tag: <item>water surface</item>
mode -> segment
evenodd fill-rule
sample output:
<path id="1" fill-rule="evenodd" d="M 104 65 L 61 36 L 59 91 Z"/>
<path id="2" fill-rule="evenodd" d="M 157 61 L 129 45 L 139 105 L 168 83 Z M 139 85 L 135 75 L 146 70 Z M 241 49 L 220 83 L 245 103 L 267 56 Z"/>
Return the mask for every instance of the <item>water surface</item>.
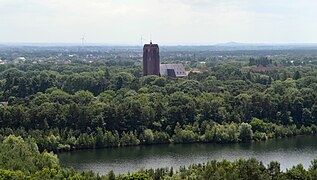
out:
<path id="1" fill-rule="evenodd" d="M 143 146 L 114 148 L 76 151 L 58 154 L 62 166 L 67 167 L 73 167 L 78 170 L 91 170 L 100 174 L 105 174 L 112 170 L 114 170 L 117 174 L 137 171 L 143 168 L 173 167 L 177 169 L 181 166 L 187 166 L 194 163 L 203 163 L 212 160 L 220 160 L 225 159 L 233 161 L 239 158 L 247 158 L 254 157 L 257 159 L 262 161 L 265 165 L 274 160 L 280 162 L 282 170 L 289 168 L 299 163 L 303 164 L 305 168 L 309 167 L 311 160 L 317 158 L 317 136 L 299 136 L 301 137 L 296 137 L 279 140 L 272 140 L 265 142 L 246 143 L 236 144 L 192 144 L 170 145 L 163 145 Z"/>

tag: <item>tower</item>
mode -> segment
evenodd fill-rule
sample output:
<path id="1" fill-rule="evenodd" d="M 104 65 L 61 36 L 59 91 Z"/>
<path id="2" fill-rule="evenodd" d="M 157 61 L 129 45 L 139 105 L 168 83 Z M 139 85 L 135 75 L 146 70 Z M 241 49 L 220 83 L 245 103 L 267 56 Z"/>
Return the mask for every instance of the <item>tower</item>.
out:
<path id="1" fill-rule="evenodd" d="M 155 75 L 159 76 L 160 74 L 160 61 L 159 52 L 159 48 L 158 44 L 152 44 L 152 40 L 150 43 L 151 44 L 145 44 L 143 50 L 143 76 L 151 75 Z"/>

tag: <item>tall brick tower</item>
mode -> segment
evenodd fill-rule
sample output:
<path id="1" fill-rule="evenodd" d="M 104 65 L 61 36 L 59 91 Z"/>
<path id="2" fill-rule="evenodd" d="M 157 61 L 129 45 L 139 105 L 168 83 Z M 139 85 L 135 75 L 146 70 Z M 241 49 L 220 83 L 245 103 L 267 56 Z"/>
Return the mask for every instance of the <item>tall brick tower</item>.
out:
<path id="1" fill-rule="evenodd" d="M 152 44 L 152 40 L 150 43 L 151 44 L 145 44 L 143 50 L 143 76 L 151 75 L 155 75 L 159 76 L 160 74 L 160 61 L 159 52 L 159 48 L 158 44 Z"/>

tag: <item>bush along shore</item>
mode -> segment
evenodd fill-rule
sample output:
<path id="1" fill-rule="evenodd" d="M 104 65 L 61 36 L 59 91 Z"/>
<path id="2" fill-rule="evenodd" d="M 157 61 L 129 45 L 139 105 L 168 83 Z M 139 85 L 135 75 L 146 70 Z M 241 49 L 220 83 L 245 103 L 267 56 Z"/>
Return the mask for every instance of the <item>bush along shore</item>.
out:
<path id="1" fill-rule="evenodd" d="M 114 131 L 109 131 L 99 128 L 95 131 L 92 131 L 88 133 L 82 133 L 79 131 L 70 130 L 66 129 L 60 130 L 56 128 L 52 130 L 31 130 L 27 131 L 21 128 L 13 130 L 9 128 L 4 128 L 0 129 L 0 141 L 11 134 L 28 139 L 33 139 L 41 151 L 45 150 L 57 152 L 84 149 L 118 147 L 144 145 L 162 144 L 175 143 L 173 144 L 198 143 L 233 143 L 257 141 L 264 141 L 269 139 L 290 137 L 300 135 L 311 135 L 317 133 L 317 126 L 301 126 L 299 129 L 296 125 L 288 126 L 277 125 L 273 123 L 266 123 L 259 119 L 255 118 L 249 123 L 243 123 L 239 124 L 235 123 L 225 124 L 221 124 L 211 121 L 205 121 L 200 124 L 196 123 L 192 125 L 181 126 L 177 123 L 172 133 L 165 131 L 159 131 L 147 129 L 140 133 L 133 131 L 122 132 Z"/>

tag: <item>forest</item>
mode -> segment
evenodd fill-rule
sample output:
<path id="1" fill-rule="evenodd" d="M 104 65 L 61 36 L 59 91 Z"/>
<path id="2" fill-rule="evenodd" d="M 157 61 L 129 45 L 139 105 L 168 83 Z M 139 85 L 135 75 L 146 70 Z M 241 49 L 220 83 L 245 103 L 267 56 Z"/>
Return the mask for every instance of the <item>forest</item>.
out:
<path id="1" fill-rule="evenodd" d="M 89 172 L 79 173 L 72 169 L 64 169 L 59 166 L 57 157 L 51 151 L 55 152 L 99 148 L 176 143 L 233 143 L 257 141 L 301 135 L 317 134 L 317 68 L 315 64 L 317 59 L 315 55 L 300 55 L 258 56 L 195 56 L 188 55 L 175 57 L 172 52 L 164 52 L 169 55 L 162 56 L 162 62 L 183 63 L 188 70 L 205 69 L 198 73 L 190 73 L 188 77 L 179 79 L 153 76 L 142 77 L 140 61 L 134 56 L 125 60 L 109 60 L 105 59 L 90 61 L 77 57 L 62 56 L 68 63 L 61 63 L 50 58 L 40 62 L 9 63 L 0 65 L 0 129 L 1 153 L 0 177 L 29 177 L 36 178 L 50 174 L 51 178 L 78 176 L 83 179 L 91 178 L 122 178 L 112 174 L 102 177 Z M 306 170 L 300 165 L 282 173 L 277 162 L 273 162 L 267 167 L 255 159 L 231 161 L 227 161 L 193 165 L 187 168 L 181 168 L 175 173 L 169 169 L 147 170 L 125 176 L 132 176 L 138 176 L 156 179 L 163 178 L 167 179 L 171 178 L 180 179 L 191 176 L 195 179 L 221 178 L 225 175 L 229 179 L 245 179 L 244 174 L 254 173 L 255 179 L 287 179 L 302 173 L 309 179 L 316 177 L 316 164 L 314 160 L 311 168 Z M 7 153 L 20 153 L 11 156 L 23 156 L 32 158 L 33 165 L 14 163 L 15 159 L 9 162 Z M 264 66 L 268 67 L 283 66 L 283 69 L 264 71 L 249 71 L 242 68 Z M 11 152 L 11 148 L 17 143 L 20 150 Z M 176 59 L 171 60 L 170 53 Z"/>
<path id="2" fill-rule="evenodd" d="M 315 65 L 296 66 L 292 65 L 280 70 L 259 72 L 245 71 L 240 69 L 255 62 L 262 63 L 262 58 L 267 62 L 273 62 L 262 57 L 257 60 L 250 58 L 243 62 L 230 62 L 215 66 L 205 62 L 209 70 L 198 73 L 191 73 L 186 79 L 177 79 L 153 76 L 141 77 L 141 65 L 132 65 L 132 61 L 118 62 L 102 60 L 90 63 L 74 59 L 73 63 L 64 65 L 48 62 L 38 64 L 30 63 L 8 64 L 0 65 L 0 100 L 6 104 L 0 107 L 1 139 L 11 134 L 25 138 L 33 137 L 41 150 L 65 151 L 77 149 L 112 147 L 146 144 L 207 142 L 228 143 L 251 141 L 260 141 L 272 138 L 280 138 L 305 134 L 315 134 L 317 130 L 317 106 L 316 102 L 317 92 L 317 71 Z M 284 61 L 277 60 L 273 63 L 280 63 Z"/>

